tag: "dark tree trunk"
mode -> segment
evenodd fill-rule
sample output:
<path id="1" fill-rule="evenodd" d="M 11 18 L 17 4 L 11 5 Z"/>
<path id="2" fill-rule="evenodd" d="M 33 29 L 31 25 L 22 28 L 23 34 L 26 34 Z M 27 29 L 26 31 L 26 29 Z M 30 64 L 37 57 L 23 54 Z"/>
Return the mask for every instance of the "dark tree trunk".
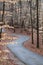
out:
<path id="1" fill-rule="evenodd" d="M 38 8 L 39 5 L 38 0 L 36 0 L 37 8 L 37 48 L 39 48 L 39 15 L 38 17 L 39 13 Z"/>
<path id="2" fill-rule="evenodd" d="M 1 40 L 2 35 L 1 37 L 2 29 L 2 27 L 0 30 L 0 42 Z"/>
<path id="3" fill-rule="evenodd" d="M 34 44 L 33 33 L 33 26 L 32 15 L 32 0 L 30 2 L 30 13 L 31 21 L 31 25 L 32 29 L 31 27 L 32 31 L 32 44 Z"/>
<path id="4" fill-rule="evenodd" d="M 22 4 L 21 0 L 19 0 L 20 10 L 20 24 L 22 24 L 22 23 L 21 19 L 22 9 Z M 22 32 L 22 25 L 21 26 L 21 31 L 19 32 Z"/>
<path id="5" fill-rule="evenodd" d="M 2 23 L 4 21 L 4 17 L 5 5 L 5 0 L 3 3 L 3 10 L 2 19 Z"/>

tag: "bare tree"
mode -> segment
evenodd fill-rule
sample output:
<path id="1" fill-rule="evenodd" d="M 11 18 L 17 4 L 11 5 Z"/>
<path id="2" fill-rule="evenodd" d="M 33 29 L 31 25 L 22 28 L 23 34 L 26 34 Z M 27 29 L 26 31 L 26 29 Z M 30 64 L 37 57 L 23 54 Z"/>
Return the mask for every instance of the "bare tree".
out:
<path id="1" fill-rule="evenodd" d="M 2 23 L 4 21 L 4 17 L 5 7 L 5 1 L 3 1 L 3 10 L 2 19 Z M 4 23 L 5 25 L 5 22 Z"/>
<path id="2" fill-rule="evenodd" d="M 33 35 L 33 25 L 32 14 L 32 0 L 30 0 L 30 11 L 31 23 L 32 35 L 32 44 L 34 44 Z"/>
<path id="3" fill-rule="evenodd" d="M 37 10 L 37 48 L 39 48 L 39 0 L 36 0 Z"/>

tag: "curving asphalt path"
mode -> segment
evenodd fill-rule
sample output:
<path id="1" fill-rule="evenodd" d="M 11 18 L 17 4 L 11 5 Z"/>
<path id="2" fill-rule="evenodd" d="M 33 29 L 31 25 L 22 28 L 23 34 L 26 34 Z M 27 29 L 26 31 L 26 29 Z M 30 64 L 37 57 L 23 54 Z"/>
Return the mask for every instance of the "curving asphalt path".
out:
<path id="1" fill-rule="evenodd" d="M 9 42 L 11 43 L 6 46 L 14 53 L 12 54 L 15 54 L 18 58 L 19 59 L 27 65 L 43 65 L 43 56 L 36 54 L 27 49 L 23 46 L 23 43 L 28 40 L 29 40 L 29 37 L 27 36 L 21 35 L 13 34 L 13 36 L 18 36 L 20 38 L 11 42 Z M 13 43 L 13 44 L 12 45 L 12 43 Z"/>

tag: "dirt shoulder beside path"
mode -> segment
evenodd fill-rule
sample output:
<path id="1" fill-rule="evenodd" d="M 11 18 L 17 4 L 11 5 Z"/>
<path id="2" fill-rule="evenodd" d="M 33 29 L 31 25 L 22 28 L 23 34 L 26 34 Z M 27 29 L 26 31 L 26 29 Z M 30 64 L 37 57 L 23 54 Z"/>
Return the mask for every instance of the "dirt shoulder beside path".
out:
<path id="1" fill-rule="evenodd" d="M 4 32 L 7 33 L 3 36 L 2 34 L 3 39 L 0 41 L 0 65 L 26 65 L 20 61 L 10 50 L 6 47 L 7 43 L 8 45 L 9 43 L 10 42 L 17 39 L 19 37 L 12 36 L 13 33 L 11 31 L 7 30 Z M 6 34 L 11 34 L 11 36 L 9 35 Z"/>
<path id="2" fill-rule="evenodd" d="M 27 35 L 25 36 L 30 36 L 30 40 L 29 40 L 24 43 L 24 47 L 32 51 L 41 55 L 43 55 L 43 46 L 42 41 L 42 37 L 43 36 L 39 35 L 39 41 L 40 39 L 39 44 L 40 44 L 39 47 L 40 45 L 39 49 L 37 48 L 36 47 L 37 43 L 37 39 L 36 30 L 34 33 L 34 44 L 32 44 L 31 36 L 31 32 L 27 32 L 29 33 L 27 34 L 28 33 L 22 30 L 22 33 L 21 31 L 20 33 L 21 29 L 17 29 L 16 28 L 15 33 L 20 34 Z"/>
<path id="3" fill-rule="evenodd" d="M 32 44 L 31 38 L 31 34 L 30 36 L 30 40 L 29 40 L 24 43 L 24 47 L 32 51 L 41 55 L 43 55 L 43 49 L 42 38 L 40 35 L 39 40 L 39 44 L 40 42 L 39 46 L 39 50 L 37 47 L 36 49 L 37 42 L 36 38 L 36 34 L 34 34 L 34 44 Z M 28 36 L 29 36 L 29 35 L 28 34 Z"/>
<path id="4" fill-rule="evenodd" d="M 24 65 L 16 56 L 11 53 L 11 52 L 6 46 L 0 45 L 0 65 Z"/>

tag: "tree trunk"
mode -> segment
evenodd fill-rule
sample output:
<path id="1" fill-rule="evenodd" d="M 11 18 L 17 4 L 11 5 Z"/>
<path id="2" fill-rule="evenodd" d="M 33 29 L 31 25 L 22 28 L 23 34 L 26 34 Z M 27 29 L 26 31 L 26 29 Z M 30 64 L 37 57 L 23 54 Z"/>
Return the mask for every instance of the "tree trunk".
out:
<path id="1" fill-rule="evenodd" d="M 38 17 L 39 13 L 38 8 L 39 5 L 38 0 L 36 0 L 37 10 L 37 48 L 39 48 L 39 15 Z"/>
<path id="2" fill-rule="evenodd" d="M 31 25 L 32 29 L 31 27 L 32 31 L 32 44 L 34 44 L 33 33 L 33 27 L 32 16 L 32 0 L 30 2 L 30 13 L 31 21 Z"/>

